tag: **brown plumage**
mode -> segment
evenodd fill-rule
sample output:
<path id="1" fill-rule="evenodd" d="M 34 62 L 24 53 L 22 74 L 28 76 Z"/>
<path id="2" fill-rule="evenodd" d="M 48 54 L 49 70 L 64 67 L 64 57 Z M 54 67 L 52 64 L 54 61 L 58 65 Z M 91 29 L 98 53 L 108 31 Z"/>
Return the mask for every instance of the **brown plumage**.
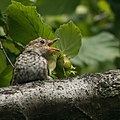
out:
<path id="1" fill-rule="evenodd" d="M 13 80 L 13 84 L 20 84 L 32 81 L 39 80 L 45 80 L 50 79 L 50 76 L 48 74 L 48 63 L 47 59 L 50 54 L 50 53 L 55 52 L 59 51 L 58 50 L 52 47 L 50 47 L 56 40 L 57 42 L 57 39 L 53 40 L 46 40 L 41 38 L 37 38 L 39 39 L 36 39 L 30 42 L 25 48 L 25 49 L 22 54 L 20 54 L 16 60 L 14 71 Z"/>

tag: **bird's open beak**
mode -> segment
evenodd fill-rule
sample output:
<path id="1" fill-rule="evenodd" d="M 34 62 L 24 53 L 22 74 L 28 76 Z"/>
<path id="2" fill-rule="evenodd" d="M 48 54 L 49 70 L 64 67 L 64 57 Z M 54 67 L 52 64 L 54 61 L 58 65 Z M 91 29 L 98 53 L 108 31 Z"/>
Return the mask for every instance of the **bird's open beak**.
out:
<path id="1" fill-rule="evenodd" d="M 59 40 L 59 38 L 57 38 L 53 40 L 48 40 L 47 43 L 48 46 L 50 51 L 53 52 L 59 52 L 59 50 L 57 48 L 51 47 L 55 42 Z"/>

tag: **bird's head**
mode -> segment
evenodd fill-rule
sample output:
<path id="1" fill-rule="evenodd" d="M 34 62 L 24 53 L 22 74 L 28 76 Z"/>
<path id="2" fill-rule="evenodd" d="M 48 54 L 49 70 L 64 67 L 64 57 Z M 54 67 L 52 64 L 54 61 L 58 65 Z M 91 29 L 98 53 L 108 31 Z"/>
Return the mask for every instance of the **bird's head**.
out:
<path id="1" fill-rule="evenodd" d="M 58 38 L 57 38 L 53 40 L 47 40 L 40 38 L 38 38 L 32 41 L 25 47 L 25 51 L 29 51 L 36 52 L 36 53 L 45 57 L 49 56 L 49 54 L 55 52 L 59 52 L 59 50 L 53 47 L 50 46 L 54 44 L 52 43 L 54 43 L 58 40 L 60 39 Z"/>

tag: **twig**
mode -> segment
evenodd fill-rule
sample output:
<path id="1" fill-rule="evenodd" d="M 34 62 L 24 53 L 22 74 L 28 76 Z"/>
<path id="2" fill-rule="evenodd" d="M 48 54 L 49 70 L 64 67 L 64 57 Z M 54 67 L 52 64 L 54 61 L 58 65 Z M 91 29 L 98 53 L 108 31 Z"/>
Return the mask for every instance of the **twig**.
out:
<path id="1" fill-rule="evenodd" d="M 10 59 L 9 58 L 5 50 L 4 49 L 4 48 L 1 41 L 0 42 L 0 47 L 2 50 L 8 61 L 14 69 L 14 66 Z"/>

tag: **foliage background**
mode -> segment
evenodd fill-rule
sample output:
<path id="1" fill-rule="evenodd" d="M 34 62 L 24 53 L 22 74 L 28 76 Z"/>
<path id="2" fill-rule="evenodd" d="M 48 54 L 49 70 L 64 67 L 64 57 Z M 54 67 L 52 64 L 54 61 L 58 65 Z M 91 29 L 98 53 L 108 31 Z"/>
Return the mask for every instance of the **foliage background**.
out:
<path id="1" fill-rule="evenodd" d="M 57 46 L 67 55 L 75 68 L 76 74 L 79 74 L 95 72 L 101 72 L 112 69 L 116 69 L 120 68 L 120 8 L 119 0 L 113 0 L 115 1 L 109 0 L 59 0 L 61 1 L 51 0 L 50 2 L 47 0 L 16 0 L 11 5 L 11 0 L 0 0 L 0 40 L 8 56 L 13 63 L 15 62 L 15 58 L 20 54 L 23 49 L 23 46 L 27 44 L 30 41 L 40 36 L 47 39 L 53 39 L 57 36 L 62 39 L 62 47 L 58 44 Z M 8 86 L 12 78 L 13 70 L 10 64 L 6 58 L 2 48 L 0 50 L 0 86 Z M 56 68 L 56 71 L 58 70 L 57 67 L 60 68 L 60 64 L 63 59 L 59 59 L 61 60 Z M 71 67 L 69 72 L 75 72 Z M 66 45 L 70 49 L 66 50 Z M 4 38 L 5 34 L 8 36 Z M 58 71 L 62 73 L 64 71 Z M 82 41 L 81 38 L 81 33 L 82 35 Z M 62 77 L 62 74 L 59 75 Z M 71 20 L 72 22 L 68 22 Z"/>

